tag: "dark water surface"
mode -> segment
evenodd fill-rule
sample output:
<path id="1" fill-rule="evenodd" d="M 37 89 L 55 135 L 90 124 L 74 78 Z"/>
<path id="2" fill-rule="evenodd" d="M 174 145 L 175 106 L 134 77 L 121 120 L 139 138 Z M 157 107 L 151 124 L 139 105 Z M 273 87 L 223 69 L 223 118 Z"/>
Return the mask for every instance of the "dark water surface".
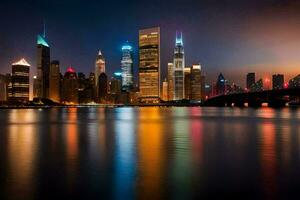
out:
<path id="1" fill-rule="evenodd" d="M 268 108 L 257 109 L 205 108 L 171 108 L 145 107 L 143 108 L 73 108 L 37 110 L 33 109 L 11 110 L 0 110 L 0 199 L 175 199 L 223 199 L 239 197 L 241 199 L 300 199 L 300 110 L 285 109 L 275 110 Z"/>

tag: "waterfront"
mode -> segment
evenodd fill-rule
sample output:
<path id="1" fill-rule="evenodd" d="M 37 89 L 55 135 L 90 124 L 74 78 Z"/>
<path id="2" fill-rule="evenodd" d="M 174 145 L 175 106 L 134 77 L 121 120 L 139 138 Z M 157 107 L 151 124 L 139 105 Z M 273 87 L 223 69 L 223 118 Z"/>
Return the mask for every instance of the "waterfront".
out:
<path id="1" fill-rule="evenodd" d="M 76 108 L 32 109 L 8 109 L 0 110 L 0 199 L 56 199 L 60 198 L 77 199 L 157 199 L 168 198 L 177 199 L 200 198 L 217 198 L 221 199 L 237 197 L 244 199 L 262 199 L 291 198 L 300 195 L 298 187 L 300 183 L 300 110 L 287 108 L 281 109 L 262 108 L 258 109 L 181 107 L 167 107 Z"/>

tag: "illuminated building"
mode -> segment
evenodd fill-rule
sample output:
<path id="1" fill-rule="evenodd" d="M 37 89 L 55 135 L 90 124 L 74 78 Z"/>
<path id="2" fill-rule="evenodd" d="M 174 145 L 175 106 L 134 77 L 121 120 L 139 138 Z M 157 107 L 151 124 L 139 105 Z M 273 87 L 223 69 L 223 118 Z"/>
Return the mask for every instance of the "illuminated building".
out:
<path id="1" fill-rule="evenodd" d="M 220 73 L 217 80 L 216 87 L 216 94 L 219 95 L 225 94 L 226 86 L 226 80 L 223 75 L 224 74 Z"/>
<path id="2" fill-rule="evenodd" d="M 255 73 L 248 73 L 247 75 L 246 86 L 248 90 L 250 89 L 253 84 L 255 84 Z"/>
<path id="3" fill-rule="evenodd" d="M 125 91 L 131 91 L 129 90 L 133 89 L 133 63 L 132 46 L 128 44 L 128 41 L 127 44 L 122 46 L 122 58 L 121 62 L 122 78 L 122 90 Z"/>
<path id="4" fill-rule="evenodd" d="M 145 29 L 139 31 L 139 78 L 140 100 L 143 102 L 152 102 L 156 103 L 159 102 L 160 92 L 160 27 Z"/>
<path id="5" fill-rule="evenodd" d="M 173 100 L 174 96 L 174 83 L 173 85 L 174 81 L 174 77 L 173 73 L 174 75 L 173 63 L 168 63 L 168 99 L 169 101 Z"/>
<path id="6" fill-rule="evenodd" d="M 259 79 L 256 83 L 251 85 L 250 90 L 250 91 L 254 92 L 258 92 L 263 91 L 263 80 L 261 79 Z"/>
<path id="7" fill-rule="evenodd" d="M 101 73 L 98 80 L 98 95 L 100 102 L 101 103 L 105 103 L 107 99 L 108 91 L 108 79 L 106 74 L 105 73 Z"/>
<path id="8" fill-rule="evenodd" d="M 200 101 L 202 96 L 200 95 L 202 94 L 201 89 L 202 89 L 201 84 L 201 66 L 199 65 L 193 65 L 191 68 L 190 87 L 191 85 L 190 94 L 190 100 L 196 101 Z"/>
<path id="9" fill-rule="evenodd" d="M 0 74 L 0 102 L 8 101 L 7 100 L 7 76 Z"/>
<path id="10" fill-rule="evenodd" d="M 121 81 L 123 77 L 122 78 L 122 73 L 116 72 L 115 72 L 110 82 L 110 94 L 116 95 L 121 93 L 121 89 L 122 85 Z"/>
<path id="11" fill-rule="evenodd" d="M 49 87 L 49 99 L 50 99 L 55 102 L 60 102 L 60 82 L 61 84 L 60 70 L 59 61 L 55 60 L 51 62 L 50 67 Z"/>
<path id="12" fill-rule="evenodd" d="M 288 87 L 291 88 L 300 88 L 300 74 L 298 75 L 289 81 Z"/>
<path id="13" fill-rule="evenodd" d="M 9 92 L 9 100 L 10 102 L 21 103 L 27 103 L 29 100 L 29 79 L 30 65 L 25 59 L 21 59 L 21 60 L 17 62 L 12 64 L 12 71 L 11 80 L 8 86 Z"/>
<path id="14" fill-rule="evenodd" d="M 105 73 L 105 59 L 100 49 L 99 52 L 96 58 L 95 65 L 95 83 L 97 87 L 98 85 L 98 79 L 101 73 Z"/>
<path id="15" fill-rule="evenodd" d="M 164 101 L 168 101 L 168 83 L 167 79 L 165 79 L 162 84 L 162 100 Z"/>
<path id="16" fill-rule="evenodd" d="M 45 33 L 43 36 L 39 35 L 37 37 L 37 73 L 36 88 L 34 89 L 36 92 L 36 97 L 41 98 L 49 98 L 49 88 L 50 82 L 49 84 L 50 64 L 50 48 L 45 38 Z"/>
<path id="17" fill-rule="evenodd" d="M 72 67 L 69 67 L 64 75 L 63 79 L 62 88 L 62 102 L 66 104 L 77 104 L 78 102 L 78 86 L 77 75 L 75 71 Z"/>
<path id="18" fill-rule="evenodd" d="M 275 90 L 279 89 L 283 89 L 284 87 L 284 75 L 282 74 L 276 74 L 272 76 L 272 81 L 273 89 Z"/>
<path id="19" fill-rule="evenodd" d="M 185 67 L 184 70 L 184 89 L 185 99 L 190 99 L 191 95 L 190 97 L 191 89 L 191 67 Z"/>
<path id="20" fill-rule="evenodd" d="M 184 65 L 185 67 L 184 51 L 183 44 L 182 33 L 180 33 L 180 37 L 179 38 L 176 32 L 176 39 L 174 53 L 173 66 L 174 64 L 174 100 L 182 100 L 184 97 Z"/>

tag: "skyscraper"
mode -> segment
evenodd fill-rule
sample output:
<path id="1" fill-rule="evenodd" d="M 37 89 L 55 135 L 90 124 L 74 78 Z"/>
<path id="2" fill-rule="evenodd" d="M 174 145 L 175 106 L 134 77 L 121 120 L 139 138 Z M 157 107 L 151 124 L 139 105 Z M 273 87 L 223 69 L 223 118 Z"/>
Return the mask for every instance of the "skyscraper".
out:
<path id="1" fill-rule="evenodd" d="M 173 62 L 174 66 L 174 100 L 182 100 L 184 97 L 184 68 L 185 64 L 184 51 L 183 44 L 182 33 L 179 34 L 179 37 L 176 32 L 176 39 L 174 53 L 174 58 Z"/>
<path id="2" fill-rule="evenodd" d="M 160 30 L 159 26 L 154 28 L 144 29 L 139 31 L 139 77 L 140 99 L 143 102 L 159 102 L 160 92 Z"/>
<path id="3" fill-rule="evenodd" d="M 278 89 L 283 89 L 284 87 L 284 75 L 282 74 L 276 74 L 272 76 L 273 89 L 275 90 Z"/>
<path id="4" fill-rule="evenodd" d="M 162 100 L 164 101 L 168 101 L 168 82 L 166 78 L 163 82 L 162 87 Z"/>
<path id="5" fill-rule="evenodd" d="M 101 73 L 98 80 L 99 81 L 98 86 L 98 90 L 99 90 L 98 92 L 100 103 L 106 103 L 108 92 L 108 79 L 106 74 L 105 73 Z"/>
<path id="6" fill-rule="evenodd" d="M 171 101 L 173 100 L 174 96 L 174 74 L 173 63 L 168 63 L 168 100 Z"/>
<path id="7" fill-rule="evenodd" d="M 248 73 L 247 76 L 246 86 L 248 90 L 250 90 L 252 85 L 255 84 L 255 73 Z"/>
<path id="8" fill-rule="evenodd" d="M 7 81 L 8 83 L 7 79 L 7 76 L 5 75 L 0 74 L 0 102 L 8 101 L 7 100 Z"/>
<path id="9" fill-rule="evenodd" d="M 101 73 L 105 73 L 105 59 L 100 49 L 99 52 L 96 58 L 95 65 L 95 83 L 97 87 L 98 85 L 98 80 Z M 98 86 L 97 89 L 98 91 Z"/>
<path id="10" fill-rule="evenodd" d="M 224 74 L 220 73 L 217 80 L 216 87 L 216 94 L 219 95 L 225 94 L 226 86 L 226 80 L 223 75 Z"/>
<path id="11" fill-rule="evenodd" d="M 50 66 L 50 70 L 49 87 L 49 97 L 52 101 L 56 102 L 60 102 L 60 82 L 61 84 L 60 70 L 59 61 L 55 60 L 51 62 Z"/>
<path id="12" fill-rule="evenodd" d="M 43 36 L 39 35 L 37 37 L 37 78 L 35 92 L 36 90 L 36 96 L 40 98 L 49 98 L 49 84 L 50 64 L 50 48 L 45 38 L 45 32 Z"/>
<path id="13" fill-rule="evenodd" d="M 66 104 L 77 104 L 78 102 L 78 86 L 77 75 L 75 71 L 72 67 L 69 67 L 64 75 L 63 79 L 62 90 L 62 101 Z"/>
<path id="14" fill-rule="evenodd" d="M 190 95 L 190 99 L 196 101 L 200 101 L 202 96 L 200 95 L 202 94 L 201 89 L 202 89 L 201 84 L 201 66 L 199 65 L 193 65 L 191 68 L 191 78 L 190 82 L 191 88 Z"/>
<path id="15" fill-rule="evenodd" d="M 8 87 L 9 91 L 9 100 L 10 102 L 21 103 L 25 103 L 29 101 L 29 79 L 30 65 L 25 59 L 21 59 L 21 60 L 12 64 L 12 73 L 11 80 Z"/>
<path id="16" fill-rule="evenodd" d="M 125 91 L 130 91 L 133 87 L 133 63 L 132 46 L 127 42 L 122 48 L 122 58 L 121 62 L 122 78 L 122 90 Z"/>
<path id="17" fill-rule="evenodd" d="M 185 99 L 190 99 L 191 97 L 190 92 L 191 94 L 191 67 L 185 67 L 184 70 L 184 89 Z"/>

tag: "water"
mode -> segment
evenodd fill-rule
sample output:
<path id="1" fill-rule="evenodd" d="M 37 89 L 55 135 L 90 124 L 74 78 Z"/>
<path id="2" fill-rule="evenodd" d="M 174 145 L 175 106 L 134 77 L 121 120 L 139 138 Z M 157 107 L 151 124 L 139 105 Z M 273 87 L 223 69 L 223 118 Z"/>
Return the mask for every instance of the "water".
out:
<path id="1" fill-rule="evenodd" d="M 74 108 L 38 110 L 34 109 L 8 110 L 0 110 L 0 199 L 129 199 L 208 199 L 217 198 L 221 199 L 238 197 L 242 199 L 288 199 L 300 197 L 300 110 L 285 109 L 275 110 L 268 108 L 257 109 L 219 108 L 171 108 L 146 107 L 142 108 Z"/>

